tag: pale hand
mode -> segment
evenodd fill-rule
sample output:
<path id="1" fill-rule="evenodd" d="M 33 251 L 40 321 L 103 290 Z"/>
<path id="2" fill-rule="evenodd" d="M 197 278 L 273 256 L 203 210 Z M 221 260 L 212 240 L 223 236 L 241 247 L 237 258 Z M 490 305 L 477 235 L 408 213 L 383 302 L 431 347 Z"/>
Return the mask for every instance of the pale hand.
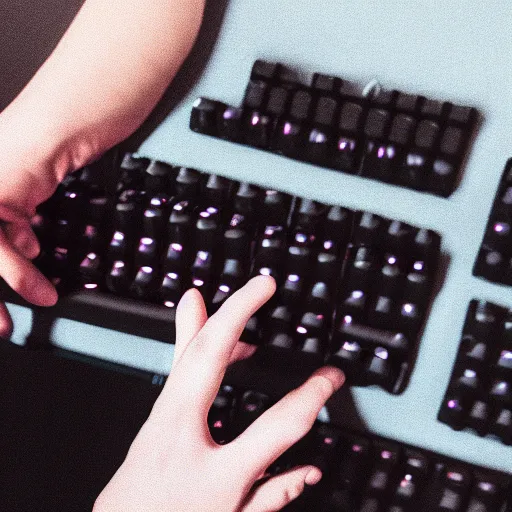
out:
<path id="1" fill-rule="evenodd" d="M 305 384 L 290 393 L 256 420 L 251 426 L 231 443 L 221 446 L 213 441 L 207 425 L 207 415 L 217 393 L 229 362 L 249 356 L 255 348 L 238 341 L 248 320 L 275 292 L 275 283 L 271 277 L 258 276 L 237 292 L 208 320 L 202 296 L 195 290 L 188 290 L 178 305 L 176 324 L 176 343 L 172 368 L 168 380 L 149 417 L 133 443 L 123 464 L 96 501 L 94 512 L 163 512 L 270 512 L 279 510 L 302 493 L 305 484 L 313 485 L 321 479 L 321 470 L 312 466 L 300 467 L 272 478 L 258 486 L 253 486 L 276 459 L 310 430 L 326 400 L 343 384 L 344 376 L 337 368 L 325 367 L 315 372 Z"/>

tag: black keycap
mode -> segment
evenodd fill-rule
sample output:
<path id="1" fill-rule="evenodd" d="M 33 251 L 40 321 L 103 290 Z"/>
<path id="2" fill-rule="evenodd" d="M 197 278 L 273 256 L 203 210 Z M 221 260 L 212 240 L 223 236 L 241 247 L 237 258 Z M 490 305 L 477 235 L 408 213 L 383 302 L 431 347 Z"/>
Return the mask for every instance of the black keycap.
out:
<path id="1" fill-rule="evenodd" d="M 274 190 L 265 190 L 263 197 L 263 202 L 260 214 L 260 225 L 267 226 L 286 226 L 291 203 L 291 196 L 285 193 Z"/>
<path id="2" fill-rule="evenodd" d="M 452 106 L 450 113 L 447 120 L 451 123 L 455 123 L 469 127 L 475 123 L 477 119 L 477 112 L 475 108 L 453 105 Z"/>
<path id="3" fill-rule="evenodd" d="M 468 427 L 472 428 L 480 435 L 484 435 L 488 431 L 490 416 L 489 406 L 487 403 L 477 399 L 474 403 L 469 414 L 467 421 Z"/>
<path id="4" fill-rule="evenodd" d="M 87 208 L 87 216 L 90 223 L 97 225 L 102 223 L 109 212 L 110 205 L 110 201 L 109 197 L 100 192 L 96 195 L 89 197 Z"/>
<path id="5" fill-rule="evenodd" d="M 285 112 L 289 102 L 290 98 L 290 92 L 287 88 L 281 87 L 272 87 L 269 92 L 268 101 L 266 107 L 266 113 L 276 117 L 282 116 Z"/>
<path id="6" fill-rule="evenodd" d="M 270 275 L 278 280 L 282 270 L 281 262 L 286 250 L 286 233 L 282 226 L 267 226 L 259 244 L 256 250 L 252 271 L 252 276 L 260 274 L 265 275 Z"/>
<path id="7" fill-rule="evenodd" d="M 224 112 L 226 108 L 226 105 L 220 102 L 211 100 L 204 98 L 199 98 L 194 102 L 190 119 L 190 128 L 192 131 L 215 136 L 217 133 L 217 120 L 220 112 Z"/>
<path id="8" fill-rule="evenodd" d="M 392 122 L 389 136 L 389 140 L 394 143 L 400 146 L 404 146 L 408 145 L 411 141 L 413 136 L 416 123 L 415 119 L 413 117 L 403 114 L 399 114 L 394 117 Z"/>
<path id="9" fill-rule="evenodd" d="M 201 177 L 199 172 L 193 169 L 182 167 L 177 171 L 175 186 L 177 196 L 189 198 L 196 196 L 200 191 L 200 185 Z"/>
<path id="10" fill-rule="evenodd" d="M 500 438 L 504 443 L 508 445 L 512 444 L 512 411 L 507 408 L 498 408 L 495 417 L 491 422 L 489 426 L 489 433 L 493 434 Z"/>
<path id="11" fill-rule="evenodd" d="M 424 120 L 419 122 L 416 132 L 415 141 L 415 145 L 419 148 L 424 151 L 429 152 L 433 151 L 436 145 L 439 136 L 440 130 L 438 123 L 430 120 Z"/>
<path id="12" fill-rule="evenodd" d="M 335 122 L 339 109 L 339 103 L 334 98 L 328 97 L 320 97 L 316 105 L 313 116 L 313 126 L 307 135 L 306 146 L 304 153 L 307 160 L 320 165 L 329 166 L 333 152 L 333 147 L 336 143 L 335 138 Z"/>
<path id="13" fill-rule="evenodd" d="M 302 90 L 298 90 L 293 94 L 288 112 L 284 115 L 277 128 L 273 139 L 272 146 L 274 150 L 291 157 L 296 158 L 301 158 L 302 154 L 303 146 L 306 140 L 307 133 L 305 130 L 305 123 L 311 115 L 312 101 L 312 96 L 309 92 Z"/>
<path id="14" fill-rule="evenodd" d="M 439 120 L 440 118 L 444 117 L 444 114 L 451 108 L 450 104 L 434 100 L 429 99 L 425 99 L 422 105 L 420 110 L 422 116 Z"/>
<path id="15" fill-rule="evenodd" d="M 348 102 L 342 105 L 340 114 L 339 129 L 339 133 L 332 158 L 332 165 L 336 168 L 348 172 L 356 172 L 358 165 L 362 132 L 362 128 L 365 117 L 364 107 L 358 103 Z"/>
<path id="16" fill-rule="evenodd" d="M 342 80 L 336 77 L 318 73 L 314 73 L 312 83 L 312 88 L 321 92 L 336 93 L 340 88 L 342 84 Z"/>
<path id="17" fill-rule="evenodd" d="M 372 246 L 370 245 L 378 245 L 381 239 L 384 234 L 384 230 L 386 226 L 383 218 L 377 215 L 368 212 L 364 212 L 357 216 L 354 238 L 354 243 L 357 244 Z"/>
<path id="18" fill-rule="evenodd" d="M 387 109 L 393 109 L 399 94 L 399 91 L 393 90 L 381 90 L 378 95 L 372 97 L 371 100 L 372 105 Z"/>
<path id="19" fill-rule="evenodd" d="M 263 111 L 265 108 L 266 100 L 270 89 L 269 85 L 266 81 L 257 79 L 258 80 L 251 80 L 248 85 L 246 91 L 243 103 L 246 108 L 251 110 L 258 111 Z"/>
<path id="20" fill-rule="evenodd" d="M 184 282 L 183 273 L 171 272 L 166 272 L 158 290 L 159 300 L 164 306 L 171 308 L 175 308 L 179 301 L 184 290 Z"/>
<path id="21" fill-rule="evenodd" d="M 150 161 L 146 158 L 142 158 L 130 153 L 126 153 L 124 156 L 120 165 L 120 178 L 118 184 L 118 190 L 133 189 L 138 189 L 142 187 L 144 173 Z"/>
<path id="22" fill-rule="evenodd" d="M 142 233 L 146 236 L 160 240 L 164 234 L 168 218 L 168 208 L 169 198 L 165 196 L 156 196 L 151 198 L 149 206 L 143 213 L 142 226 Z"/>
<path id="23" fill-rule="evenodd" d="M 204 203 L 208 206 L 213 206 L 219 208 L 225 205 L 228 201 L 234 187 L 234 182 L 227 178 L 216 175 L 210 175 L 206 183 L 204 191 Z"/>
<path id="24" fill-rule="evenodd" d="M 232 422 L 235 405 L 235 391 L 230 385 L 222 385 L 208 413 L 208 424 L 212 437 L 217 444 L 224 444 L 230 441 L 230 435 L 232 426 Z"/>
<path id="25" fill-rule="evenodd" d="M 350 210 L 337 206 L 331 206 L 325 219 L 321 236 L 321 249 L 323 252 L 330 253 L 337 255 L 344 251 L 350 235 L 352 227 L 352 213 Z"/>
<path id="26" fill-rule="evenodd" d="M 251 79 L 256 80 L 272 81 L 277 79 L 282 71 L 282 67 L 280 64 L 267 62 L 262 60 L 256 60 L 252 67 L 251 74 Z"/>
<path id="27" fill-rule="evenodd" d="M 226 106 L 222 111 L 220 108 L 217 112 L 218 116 L 217 121 L 217 135 L 221 138 L 235 142 L 241 142 L 243 138 L 242 124 L 243 118 L 243 110 L 244 109 L 230 106 Z"/>
<path id="28" fill-rule="evenodd" d="M 154 268 L 158 265 L 160 256 L 159 249 L 159 245 L 157 239 L 152 238 L 148 237 L 142 237 L 139 241 L 137 250 L 135 256 L 135 265 L 138 267 L 144 266 L 148 266 Z"/>
<path id="29" fill-rule="evenodd" d="M 258 213 L 260 208 L 262 197 L 262 192 L 259 187 L 246 183 L 240 183 L 240 184 L 234 198 L 234 211 L 245 216 L 250 217 L 252 221 Z"/>
<path id="30" fill-rule="evenodd" d="M 253 316 L 248 321 L 240 338 L 243 341 L 255 345 L 259 345 L 261 340 L 261 323 L 257 316 Z"/>
<path id="31" fill-rule="evenodd" d="M 151 194 L 168 193 L 172 193 L 172 180 L 175 176 L 175 171 L 172 166 L 159 161 L 153 160 L 146 169 L 145 173 L 144 186 L 147 192 Z"/>
<path id="32" fill-rule="evenodd" d="M 136 272 L 135 278 L 131 286 L 131 292 L 135 297 L 147 300 L 152 300 L 158 288 L 159 282 L 159 278 L 157 270 L 153 267 L 149 266 L 141 266 Z"/>
<path id="33" fill-rule="evenodd" d="M 190 239 L 196 217 L 194 213 L 196 206 L 193 201 L 185 200 L 177 202 L 173 207 L 167 224 L 168 238 L 170 241 L 179 243 L 185 245 Z"/>
<path id="34" fill-rule="evenodd" d="M 106 284 L 109 290 L 113 293 L 121 295 L 126 294 L 132 281 L 131 271 L 131 267 L 128 262 L 121 260 L 117 260 L 113 262 L 106 280 Z"/>
<path id="35" fill-rule="evenodd" d="M 409 114 L 415 114 L 420 108 L 425 98 L 418 96 L 405 93 L 399 93 L 396 99 L 395 107 L 397 110 L 405 112 Z"/>

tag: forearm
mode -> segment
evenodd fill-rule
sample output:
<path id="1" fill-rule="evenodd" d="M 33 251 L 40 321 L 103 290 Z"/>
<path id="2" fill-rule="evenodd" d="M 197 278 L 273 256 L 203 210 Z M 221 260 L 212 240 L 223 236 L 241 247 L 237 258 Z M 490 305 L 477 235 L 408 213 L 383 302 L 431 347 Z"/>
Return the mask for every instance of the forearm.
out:
<path id="1" fill-rule="evenodd" d="M 54 51 L 26 87 L 2 115 L 4 124 L 15 131 L 19 143 L 40 152 L 46 151 L 45 144 L 56 153 L 55 167 L 60 178 L 66 173 L 79 167 L 125 138 L 138 128 L 151 111 L 175 75 L 191 48 L 200 26 L 205 0 L 86 0 L 82 8 Z"/>

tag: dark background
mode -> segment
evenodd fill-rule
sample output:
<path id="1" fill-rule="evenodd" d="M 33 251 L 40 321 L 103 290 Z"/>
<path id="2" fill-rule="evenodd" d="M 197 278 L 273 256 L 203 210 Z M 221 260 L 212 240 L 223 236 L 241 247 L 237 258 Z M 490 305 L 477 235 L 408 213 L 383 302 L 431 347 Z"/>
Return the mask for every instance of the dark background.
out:
<path id="1" fill-rule="evenodd" d="M 0 110 L 4 109 L 29 80 L 51 52 L 63 34 L 82 4 L 84 0 L 0 0 Z"/>

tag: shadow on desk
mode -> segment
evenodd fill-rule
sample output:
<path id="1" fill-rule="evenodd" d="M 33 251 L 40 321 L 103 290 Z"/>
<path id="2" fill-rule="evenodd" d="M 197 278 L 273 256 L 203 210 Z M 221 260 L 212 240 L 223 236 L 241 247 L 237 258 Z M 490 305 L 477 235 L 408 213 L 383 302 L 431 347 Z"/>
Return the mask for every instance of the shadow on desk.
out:
<path id="1" fill-rule="evenodd" d="M 122 463 L 130 445 L 148 415 L 160 389 L 135 377 L 95 367 L 76 361 L 58 358 L 46 351 L 26 350 L 0 339 L 0 497 L 1 509 L 6 512 L 91 511 L 95 499 Z"/>

